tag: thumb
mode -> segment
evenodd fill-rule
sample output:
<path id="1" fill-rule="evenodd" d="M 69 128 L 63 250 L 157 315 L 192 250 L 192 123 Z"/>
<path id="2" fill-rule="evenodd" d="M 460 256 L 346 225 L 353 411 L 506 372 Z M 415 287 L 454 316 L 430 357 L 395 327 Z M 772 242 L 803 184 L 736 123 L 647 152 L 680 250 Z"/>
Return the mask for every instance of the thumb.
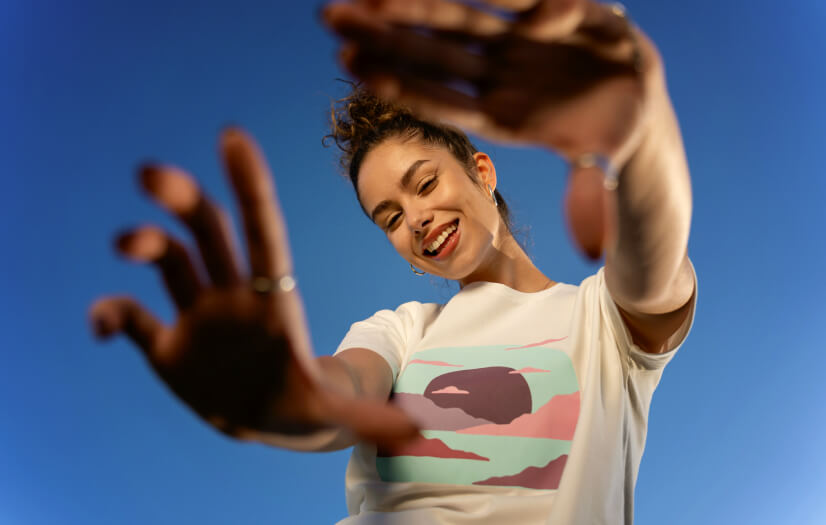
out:
<path id="1" fill-rule="evenodd" d="M 601 257 L 606 235 L 606 198 L 602 172 L 598 166 L 583 167 L 575 165 L 570 172 L 564 202 L 565 217 L 570 232 L 578 249 L 587 257 L 593 261 L 597 260 Z"/>

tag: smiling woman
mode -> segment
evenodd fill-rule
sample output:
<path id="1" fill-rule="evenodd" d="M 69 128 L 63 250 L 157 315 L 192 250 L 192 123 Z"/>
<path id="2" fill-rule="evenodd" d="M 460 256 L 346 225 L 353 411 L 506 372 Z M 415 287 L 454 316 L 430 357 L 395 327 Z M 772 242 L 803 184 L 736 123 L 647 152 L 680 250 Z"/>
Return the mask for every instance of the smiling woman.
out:
<path id="1" fill-rule="evenodd" d="M 476 169 L 474 155 L 478 151 L 465 134 L 458 129 L 442 123 L 429 121 L 418 118 L 409 110 L 381 99 L 365 89 L 354 88 L 352 94 L 338 102 L 331 112 L 332 133 L 324 139 L 333 139 L 342 152 L 340 163 L 349 176 L 354 188 L 358 188 L 360 169 L 366 154 L 390 136 L 404 142 L 415 139 L 431 146 L 441 146 L 452 154 L 472 180 L 479 182 L 475 175 Z M 498 204 L 499 212 L 510 231 L 512 225 L 509 209 L 499 191 L 494 188 L 493 192 Z M 427 160 L 420 159 L 406 171 L 402 183 L 406 186 L 417 168 Z M 375 222 L 375 216 L 379 209 L 388 203 L 383 202 L 369 214 L 363 202 L 359 200 L 365 213 Z"/>
<path id="2" fill-rule="evenodd" d="M 583 0 L 499 0 L 474 4 L 388 0 L 377 2 L 338 2 L 324 9 L 325 22 L 343 38 L 343 63 L 382 99 L 358 88 L 333 110 L 332 133 L 362 208 L 411 267 L 459 282 L 462 289 L 445 304 L 409 302 L 353 324 L 333 356 L 313 357 L 284 222 L 266 160 L 250 136 L 235 127 L 223 132 L 221 156 L 241 208 L 250 268 L 240 266 L 226 213 L 202 192 L 191 176 L 171 166 L 147 165 L 140 175 L 145 190 L 192 231 L 207 275 L 204 279 L 184 244 L 157 227 L 141 228 L 122 237 L 117 246 L 126 256 L 157 265 L 179 312 L 174 326 L 166 326 L 131 298 L 104 297 L 91 308 L 94 329 L 101 337 L 126 332 L 171 390 L 214 428 L 232 437 L 308 451 L 355 446 L 346 478 L 349 524 L 512 523 L 539 524 L 632 523 L 634 486 L 645 440 L 649 404 L 663 370 L 690 331 L 696 299 L 696 276 L 686 254 L 691 205 L 687 165 L 656 49 L 618 8 Z M 557 283 L 539 270 L 515 240 L 492 158 L 476 149 L 459 129 L 439 123 L 439 117 L 447 117 L 487 136 L 547 147 L 571 161 L 568 217 L 581 249 L 592 257 L 605 253 L 606 266 L 577 285 Z M 457 80 L 472 86 L 471 93 L 454 91 Z"/>
<path id="3" fill-rule="evenodd" d="M 423 270 L 464 284 L 476 280 L 498 281 L 502 278 L 490 273 L 494 269 L 505 271 L 547 287 L 552 282 L 540 274 L 514 238 L 509 208 L 498 189 L 495 168 L 489 156 L 478 151 L 463 132 L 450 126 L 419 119 L 407 108 L 384 101 L 364 89 L 354 88 L 351 95 L 339 101 L 332 113 L 332 137 L 342 152 L 341 162 L 348 174 L 363 210 L 386 234 L 398 253 L 409 262 Z M 503 258 L 517 262 L 515 269 L 503 263 Z M 458 246 L 463 248 L 453 256 Z"/>
<path id="4" fill-rule="evenodd" d="M 543 275 L 513 238 L 504 201 L 497 190 L 497 171 L 489 156 L 477 150 L 460 130 L 418 118 L 407 107 L 382 100 L 358 87 L 333 110 L 332 132 L 362 207 L 404 259 L 432 274 L 458 281 L 462 290 L 444 305 L 409 303 L 354 324 L 334 355 L 345 361 L 366 350 L 381 356 L 390 370 L 393 385 L 386 394 L 421 426 L 422 437 L 402 446 L 376 448 L 367 443 L 357 444 L 347 474 L 348 504 L 353 517 L 344 523 L 378 523 L 389 508 L 401 523 L 499 523 L 510 518 L 522 523 L 574 523 L 600 516 L 606 522 L 631 521 L 634 479 L 645 435 L 647 405 L 660 373 L 689 329 L 693 302 L 687 301 L 657 355 L 648 355 L 634 340 L 633 331 L 609 293 L 602 270 L 578 287 L 555 282 Z M 612 503 L 597 511 L 580 505 L 584 488 Z M 357 378 L 382 374 L 380 365 L 361 367 L 352 362 Z M 629 385 L 640 398 L 629 398 Z"/>

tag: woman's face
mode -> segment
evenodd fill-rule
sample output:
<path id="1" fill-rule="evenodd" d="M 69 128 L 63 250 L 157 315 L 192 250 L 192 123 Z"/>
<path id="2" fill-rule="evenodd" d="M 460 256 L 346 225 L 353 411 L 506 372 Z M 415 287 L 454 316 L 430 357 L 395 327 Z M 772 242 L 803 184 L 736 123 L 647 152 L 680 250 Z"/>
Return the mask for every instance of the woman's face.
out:
<path id="1" fill-rule="evenodd" d="M 495 259 L 502 232 L 500 216 L 487 187 L 495 188 L 496 178 L 494 166 L 487 155 L 480 153 L 474 155 L 479 182 L 472 181 L 460 163 L 446 148 L 424 144 L 417 139 L 406 140 L 392 138 L 385 141 L 372 149 L 365 157 L 361 165 L 358 182 L 358 192 L 363 206 L 372 219 L 385 233 L 399 254 L 405 259 L 426 272 L 454 280 L 471 281 L 474 274 Z"/>

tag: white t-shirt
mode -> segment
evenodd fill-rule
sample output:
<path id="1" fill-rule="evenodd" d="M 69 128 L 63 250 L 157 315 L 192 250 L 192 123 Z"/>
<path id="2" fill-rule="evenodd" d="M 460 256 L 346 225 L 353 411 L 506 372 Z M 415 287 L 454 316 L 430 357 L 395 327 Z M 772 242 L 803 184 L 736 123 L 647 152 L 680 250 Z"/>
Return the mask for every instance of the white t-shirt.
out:
<path id="1" fill-rule="evenodd" d="M 688 333 L 694 317 L 694 305 L 684 326 L 668 341 L 668 353 L 648 354 L 634 345 L 604 282 L 603 269 L 577 286 L 560 283 L 537 293 L 522 293 L 499 283 L 479 282 L 466 286 L 444 305 L 407 302 L 394 311 L 381 310 L 367 320 L 354 323 L 336 352 L 355 347 L 369 348 L 385 358 L 394 372 L 393 399 L 421 423 L 424 438 L 400 450 L 377 452 L 375 445 L 359 444 L 354 448 L 346 474 L 347 506 L 351 515 L 338 525 L 415 524 L 631 524 L 633 520 L 633 492 L 646 435 L 649 404 L 663 370 Z"/>

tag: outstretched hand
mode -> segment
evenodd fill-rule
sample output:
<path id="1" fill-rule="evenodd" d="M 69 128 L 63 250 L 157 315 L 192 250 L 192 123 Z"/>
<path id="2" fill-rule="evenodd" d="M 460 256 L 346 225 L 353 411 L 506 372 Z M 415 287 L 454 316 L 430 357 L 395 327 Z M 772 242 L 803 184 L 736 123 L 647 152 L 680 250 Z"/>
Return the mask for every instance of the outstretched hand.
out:
<path id="1" fill-rule="evenodd" d="M 193 178 L 179 169 L 166 166 L 146 166 L 140 172 L 142 186 L 152 198 L 182 221 L 193 234 L 207 278 L 202 277 L 194 258 L 182 242 L 154 226 L 142 227 L 118 237 L 116 247 L 127 258 L 156 265 L 177 308 L 177 318 L 173 326 L 165 325 L 131 297 L 105 297 L 95 302 L 90 311 L 93 329 L 100 338 L 123 332 L 139 347 L 156 373 L 182 401 L 217 429 L 236 438 L 263 432 L 303 434 L 330 427 L 344 427 L 360 438 L 383 443 L 395 443 L 416 434 L 416 428 L 402 411 L 382 401 L 359 399 L 329 389 L 313 357 L 301 299 L 297 289 L 284 286 L 263 293 L 250 286 L 251 275 L 261 282 L 289 284 L 293 269 L 286 228 L 266 162 L 252 139 L 240 130 L 230 129 L 222 135 L 220 148 L 225 167 L 241 209 L 249 259 L 249 271 L 243 270 L 228 215 L 201 192 Z"/>
<path id="2" fill-rule="evenodd" d="M 495 140 L 549 147 L 572 163 L 585 153 L 599 153 L 621 168 L 633 153 L 644 130 L 652 91 L 663 90 L 661 61 L 653 44 L 627 20 L 621 8 L 584 0 L 489 0 L 470 3 L 446 0 L 357 0 L 328 4 L 323 13 L 324 22 L 342 39 L 341 58 L 344 67 L 383 97 L 406 104 L 427 118 L 451 121 L 470 131 Z M 610 210 L 602 188 L 602 173 L 596 168 L 573 166 L 566 203 L 568 219 L 578 244 L 589 256 L 598 257 L 609 229 Z"/>

